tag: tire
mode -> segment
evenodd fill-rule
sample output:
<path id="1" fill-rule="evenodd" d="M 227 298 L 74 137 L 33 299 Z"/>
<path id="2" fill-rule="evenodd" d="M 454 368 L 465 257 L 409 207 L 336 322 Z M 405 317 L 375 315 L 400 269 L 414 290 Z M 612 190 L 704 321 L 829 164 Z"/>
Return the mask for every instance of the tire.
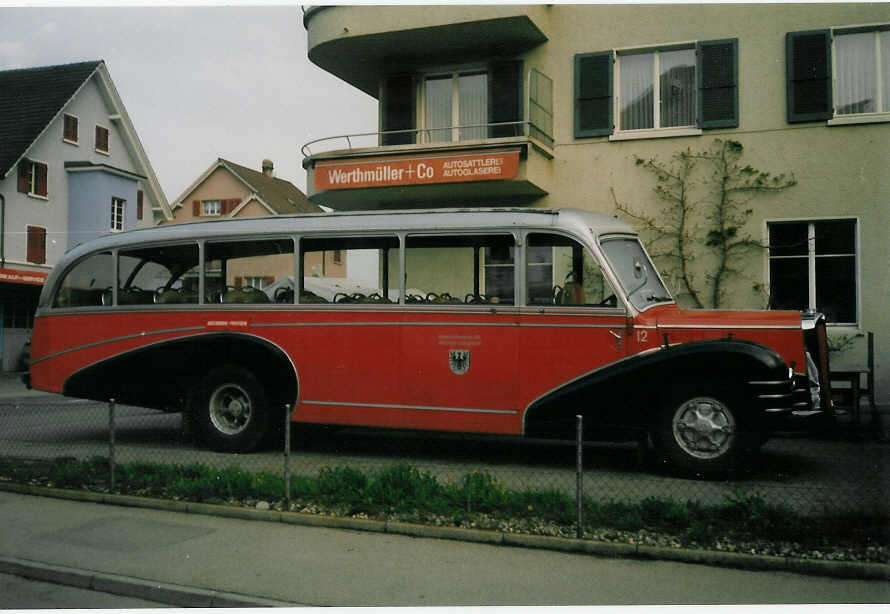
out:
<path id="1" fill-rule="evenodd" d="M 686 388 L 686 392 L 674 396 L 661 408 L 653 438 L 659 451 L 668 465 L 682 473 L 703 477 L 708 477 L 732 472 L 742 467 L 754 447 L 753 434 L 748 429 L 744 418 L 739 412 L 739 396 L 730 392 L 732 388 L 716 385 L 705 389 Z"/>
<path id="2" fill-rule="evenodd" d="M 213 450 L 228 452 L 248 452 L 254 449 L 269 432 L 270 419 L 265 391 L 258 379 L 246 369 L 230 364 L 213 370 L 201 381 L 194 394 L 193 416 L 197 432 L 202 442 Z"/>

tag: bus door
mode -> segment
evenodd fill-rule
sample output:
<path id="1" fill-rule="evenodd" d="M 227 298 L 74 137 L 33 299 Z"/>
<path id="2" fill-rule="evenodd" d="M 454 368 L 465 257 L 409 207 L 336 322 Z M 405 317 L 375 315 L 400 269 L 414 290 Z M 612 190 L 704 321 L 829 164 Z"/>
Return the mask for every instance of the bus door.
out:
<path id="1" fill-rule="evenodd" d="M 515 307 L 515 237 L 509 233 L 480 235 L 409 236 L 406 240 L 405 259 L 406 308 L 401 330 L 401 363 L 399 367 L 403 414 L 411 428 L 496 433 L 519 433 L 517 317 Z"/>
<path id="2" fill-rule="evenodd" d="M 625 309 L 594 257 L 576 240 L 562 235 L 547 233 L 529 233 L 526 238 L 526 305 L 519 319 L 520 337 L 520 386 L 523 409 L 543 395 L 591 371 L 624 358 L 627 354 L 627 317 Z M 563 408 L 572 416 L 587 408 Z M 595 406 L 596 399 L 584 400 Z M 557 422 L 566 417 L 554 417 Z"/>

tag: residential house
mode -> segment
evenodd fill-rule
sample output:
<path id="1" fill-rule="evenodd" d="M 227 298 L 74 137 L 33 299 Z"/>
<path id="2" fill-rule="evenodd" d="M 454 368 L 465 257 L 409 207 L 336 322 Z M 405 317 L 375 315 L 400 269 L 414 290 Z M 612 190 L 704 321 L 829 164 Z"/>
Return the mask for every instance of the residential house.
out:
<path id="1" fill-rule="evenodd" d="M 862 364 L 865 358 L 864 331 L 876 332 L 877 401 L 890 402 L 890 275 L 886 274 L 890 256 L 890 19 L 886 3 L 784 4 L 693 4 L 605 4 L 398 6 L 315 6 L 303 10 L 311 62 L 380 101 L 377 134 L 314 140 L 303 147 L 309 200 L 340 210 L 492 205 L 578 208 L 616 215 L 619 203 L 642 218 L 665 221 L 667 203 L 656 196 L 657 177 L 646 169 L 645 160 L 669 162 L 681 151 L 702 152 L 720 142 L 742 144 L 745 165 L 794 179 L 789 189 L 759 192 L 741 207 L 743 221 L 731 231 L 767 248 L 740 250 L 727 263 L 737 274 L 727 277 L 720 303 L 731 308 L 776 307 L 826 312 L 832 343 L 847 350 L 831 354 L 834 367 Z M 702 257 L 689 260 L 690 274 L 702 281 L 715 271 L 706 258 L 709 236 L 688 235 Z"/>
<path id="2" fill-rule="evenodd" d="M 274 176 L 274 163 L 267 159 L 262 162 L 262 171 L 256 170 L 219 158 L 194 181 L 172 205 L 173 217 L 170 223 L 205 221 L 216 219 L 273 216 L 306 213 L 322 213 L 323 209 L 308 200 L 303 192 L 289 181 Z M 235 287 L 251 286 L 263 291 L 284 279 L 293 277 L 294 262 L 286 257 L 267 257 L 231 264 L 226 272 L 225 285 Z M 327 252 L 304 262 L 305 275 L 320 277 L 345 277 L 346 263 L 338 252 Z"/>
<path id="3" fill-rule="evenodd" d="M 3 370 L 16 369 L 31 325 L 40 290 L 50 269 L 64 252 L 75 245 L 104 234 L 153 225 L 155 219 L 170 215 L 167 201 L 103 60 L 70 64 L 0 71 L 0 308 L 2 315 L 0 346 Z"/>

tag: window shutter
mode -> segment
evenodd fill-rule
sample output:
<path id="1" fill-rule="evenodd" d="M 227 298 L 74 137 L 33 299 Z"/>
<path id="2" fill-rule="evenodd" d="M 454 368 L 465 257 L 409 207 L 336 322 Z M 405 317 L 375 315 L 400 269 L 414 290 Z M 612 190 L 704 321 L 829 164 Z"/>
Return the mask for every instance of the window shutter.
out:
<path id="1" fill-rule="evenodd" d="M 27 226 L 27 261 L 36 264 L 44 264 L 46 261 L 45 255 L 46 247 L 46 229 L 41 227 Z"/>
<path id="2" fill-rule="evenodd" d="M 36 188 L 35 193 L 44 197 L 48 195 L 48 168 L 46 164 L 40 163 L 34 163 L 34 166 L 36 174 Z"/>
<path id="3" fill-rule="evenodd" d="M 613 131 L 613 66 L 614 60 L 612 51 L 576 55 L 574 59 L 574 138 L 594 137 L 610 135 Z"/>
<path id="4" fill-rule="evenodd" d="M 410 130 L 416 128 L 416 116 L 414 80 L 412 75 L 396 75 L 387 77 L 383 81 L 380 101 L 381 115 L 381 131 Z M 393 134 L 383 134 L 380 139 L 381 145 L 411 144 L 415 142 L 415 133 L 411 132 Z"/>
<path id="5" fill-rule="evenodd" d="M 142 220 L 143 218 L 144 194 L 143 190 L 137 190 L 137 199 L 136 220 Z"/>
<path id="6" fill-rule="evenodd" d="M 200 200 L 193 200 L 193 210 L 192 212 L 194 217 L 199 217 L 201 214 L 201 204 Z"/>
<path id="7" fill-rule="evenodd" d="M 697 44 L 699 121 L 702 129 L 739 127 L 738 92 L 738 39 L 723 39 L 725 40 L 702 41 Z"/>
<path id="8" fill-rule="evenodd" d="M 523 118 L 522 76 L 522 69 L 523 65 L 521 61 L 497 62 L 490 67 L 488 77 L 488 119 L 489 123 L 521 122 Z M 489 138 L 507 137 L 520 135 L 524 133 L 522 124 L 510 125 L 489 127 L 488 134 Z"/>
<path id="9" fill-rule="evenodd" d="M 243 287 L 244 283 L 244 278 L 240 276 L 236 276 L 234 279 L 234 287 L 239 289 Z"/>
<path id="10" fill-rule="evenodd" d="M 833 114 L 831 56 L 831 38 L 829 30 L 818 30 L 786 33 L 787 118 L 788 123 L 825 120 L 830 119 Z"/>
<path id="11" fill-rule="evenodd" d="M 26 194 L 30 192 L 31 182 L 31 172 L 33 163 L 25 159 L 18 164 L 18 177 L 17 188 L 19 192 Z"/>
<path id="12" fill-rule="evenodd" d="M 267 287 L 275 282 L 275 277 L 271 276 L 265 276 L 263 279 L 264 283 L 264 287 Z"/>
<path id="13" fill-rule="evenodd" d="M 237 206 L 240 203 L 240 199 L 224 199 L 221 204 L 221 215 L 229 215 Z"/>

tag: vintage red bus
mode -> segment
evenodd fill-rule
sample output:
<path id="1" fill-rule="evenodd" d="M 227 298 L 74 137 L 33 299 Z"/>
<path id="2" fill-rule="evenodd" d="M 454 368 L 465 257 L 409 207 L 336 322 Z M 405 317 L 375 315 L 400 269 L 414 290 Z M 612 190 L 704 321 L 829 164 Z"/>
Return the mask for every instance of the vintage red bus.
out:
<path id="1" fill-rule="evenodd" d="M 576 414 L 583 415 L 586 439 L 648 436 L 666 460 L 682 470 L 705 473 L 736 467 L 767 438 L 778 421 L 827 409 L 824 317 L 785 311 L 691 311 L 678 308 L 631 226 L 611 217 L 575 210 L 459 209 L 451 210 L 323 214 L 172 225 L 105 236 L 69 251 L 49 277 L 41 296 L 33 333 L 30 383 L 33 388 L 73 396 L 189 413 L 203 442 L 216 450 L 251 451 L 272 429 L 285 404 L 291 404 L 293 422 L 542 437 L 572 437 Z"/>

